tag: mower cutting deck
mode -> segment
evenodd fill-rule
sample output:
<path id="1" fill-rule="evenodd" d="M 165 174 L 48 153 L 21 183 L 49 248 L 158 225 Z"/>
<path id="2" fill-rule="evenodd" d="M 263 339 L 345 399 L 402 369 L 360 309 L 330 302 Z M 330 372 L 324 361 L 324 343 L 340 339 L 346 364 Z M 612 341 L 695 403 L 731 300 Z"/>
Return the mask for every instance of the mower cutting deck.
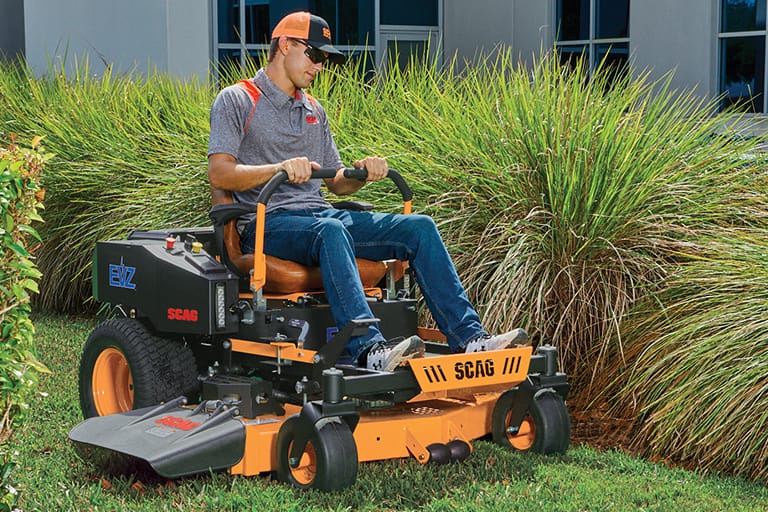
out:
<path id="1" fill-rule="evenodd" d="M 426 339 L 440 334 L 417 327 L 416 303 L 395 264 L 372 262 L 382 273 L 379 286 L 365 287 L 375 318 L 353 321 L 338 331 L 321 290 L 265 290 L 269 260 L 260 251 L 258 232 L 252 272 L 245 273 L 233 259 L 226 229 L 244 211 L 257 211 L 257 227 L 262 223 L 270 193 L 287 177 L 280 172 L 264 188 L 256 207 L 237 204 L 215 206 L 211 213 L 214 228 L 135 232 L 127 240 L 98 242 L 93 267 L 94 296 L 124 315 L 98 324 L 85 344 L 80 369 L 80 403 L 86 419 L 68 434 L 88 458 L 97 454 L 146 461 L 158 474 L 172 478 L 213 470 L 246 475 L 269 473 L 300 488 L 339 489 L 355 483 L 358 462 L 407 457 L 426 463 L 461 461 L 471 454 L 473 441 L 489 435 L 498 443 L 512 449 L 561 454 L 569 445 L 570 421 L 564 401 L 569 391 L 566 376 L 557 371 L 557 353 L 552 346 L 520 346 L 493 352 L 451 354 L 447 344 L 428 341 L 425 358 L 411 359 L 391 373 L 355 367 L 342 357 L 348 341 L 376 322 L 387 338 L 419 334 Z M 389 171 L 404 197 L 406 214 L 410 211 L 411 192 L 399 174 Z M 315 178 L 332 177 L 334 170 L 315 171 Z M 346 170 L 350 177 L 361 177 L 360 170 Z"/>

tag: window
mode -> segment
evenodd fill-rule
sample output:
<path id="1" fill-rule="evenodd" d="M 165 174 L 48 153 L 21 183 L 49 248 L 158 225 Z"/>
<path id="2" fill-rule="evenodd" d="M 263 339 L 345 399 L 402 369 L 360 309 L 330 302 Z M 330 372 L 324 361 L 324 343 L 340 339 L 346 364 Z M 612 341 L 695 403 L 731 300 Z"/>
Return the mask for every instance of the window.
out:
<path id="1" fill-rule="evenodd" d="M 439 26 L 439 8 L 437 0 L 383 0 L 381 4 L 380 16 L 381 24 L 387 25 Z"/>
<path id="2" fill-rule="evenodd" d="M 766 0 L 721 0 L 720 13 L 719 46 L 719 91 L 722 96 L 721 109 L 733 107 L 746 112 L 766 112 L 765 87 L 766 57 Z"/>
<path id="3" fill-rule="evenodd" d="M 629 0 L 556 0 L 555 16 L 556 38 L 555 43 L 561 63 L 573 63 L 575 59 L 586 59 L 589 69 L 594 70 L 601 62 L 610 69 L 619 72 L 624 72 L 628 63 L 629 53 Z"/>
<path id="4" fill-rule="evenodd" d="M 423 52 L 423 46 L 407 44 L 415 33 L 420 41 L 439 31 L 441 0 L 216 0 L 216 10 L 214 24 L 214 38 L 218 69 L 233 65 L 245 67 L 247 57 L 268 51 L 272 28 L 287 13 L 298 10 L 307 10 L 324 18 L 328 23 L 334 37 L 334 45 L 351 59 L 365 59 L 367 69 L 371 71 L 376 63 L 384 59 L 393 37 L 398 36 L 403 43 L 399 48 L 399 53 L 408 52 Z"/>
<path id="5" fill-rule="evenodd" d="M 378 61 L 381 69 L 391 66 L 398 66 L 401 70 L 407 68 L 413 57 L 418 62 L 428 61 L 440 63 L 440 56 L 438 52 L 441 29 L 441 3 L 436 0 L 380 0 L 380 11 L 379 44 L 377 48 Z"/>

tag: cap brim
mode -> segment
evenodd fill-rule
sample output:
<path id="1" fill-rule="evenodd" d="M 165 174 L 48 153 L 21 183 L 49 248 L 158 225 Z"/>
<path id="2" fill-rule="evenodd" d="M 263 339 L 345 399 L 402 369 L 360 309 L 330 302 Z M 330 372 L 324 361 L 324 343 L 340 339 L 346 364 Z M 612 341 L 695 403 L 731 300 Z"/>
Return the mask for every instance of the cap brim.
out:
<path id="1" fill-rule="evenodd" d="M 327 53 L 330 61 L 335 64 L 343 64 L 346 60 L 346 56 L 332 45 L 325 43 L 314 42 L 310 40 L 306 42 L 308 42 L 312 47 Z"/>

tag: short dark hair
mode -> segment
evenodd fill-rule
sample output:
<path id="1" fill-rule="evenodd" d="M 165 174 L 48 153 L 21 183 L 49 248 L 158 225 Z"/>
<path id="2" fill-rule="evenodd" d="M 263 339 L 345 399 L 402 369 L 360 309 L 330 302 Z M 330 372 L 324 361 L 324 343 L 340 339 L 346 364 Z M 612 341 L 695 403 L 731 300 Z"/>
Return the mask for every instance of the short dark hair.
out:
<path id="1" fill-rule="evenodd" d="M 271 42 L 268 55 L 268 62 L 271 62 L 276 54 L 278 50 L 279 46 L 279 38 L 274 38 Z"/>

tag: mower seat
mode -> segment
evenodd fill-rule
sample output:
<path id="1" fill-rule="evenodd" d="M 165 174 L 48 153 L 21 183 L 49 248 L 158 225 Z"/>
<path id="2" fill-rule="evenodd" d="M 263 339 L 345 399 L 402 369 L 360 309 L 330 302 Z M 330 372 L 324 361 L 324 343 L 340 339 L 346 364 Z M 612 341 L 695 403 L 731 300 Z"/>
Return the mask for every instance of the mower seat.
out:
<path id="1" fill-rule="evenodd" d="M 308 267 L 292 261 L 283 259 L 270 255 L 266 255 L 266 283 L 264 287 L 264 293 L 281 295 L 308 292 L 319 291 L 323 289 L 322 278 L 319 267 Z M 247 276 L 254 266 L 254 255 L 250 253 L 243 253 L 240 248 L 240 237 L 236 227 L 237 220 L 233 219 L 224 226 L 224 247 L 232 264 L 243 274 Z M 396 279 L 401 278 L 404 267 L 400 261 L 376 261 L 357 258 L 357 264 L 363 288 L 375 288 L 386 275 L 390 265 L 396 265 Z M 233 198 L 230 192 L 219 189 L 211 188 L 212 201 L 213 205 L 233 203 Z"/>

